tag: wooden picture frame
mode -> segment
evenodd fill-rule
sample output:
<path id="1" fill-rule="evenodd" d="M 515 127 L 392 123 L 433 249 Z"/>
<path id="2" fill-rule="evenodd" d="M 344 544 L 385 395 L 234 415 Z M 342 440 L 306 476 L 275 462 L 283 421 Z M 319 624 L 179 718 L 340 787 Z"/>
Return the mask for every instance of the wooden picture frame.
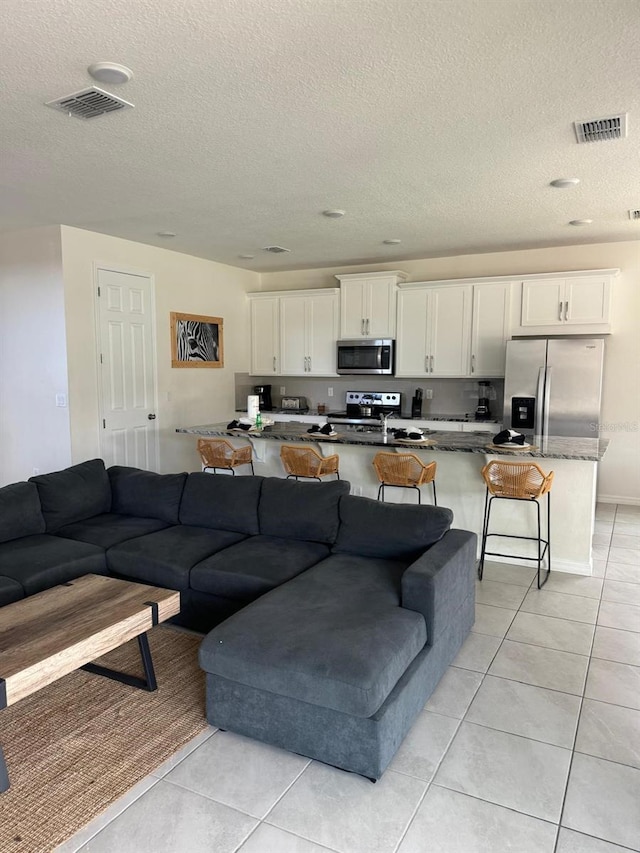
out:
<path id="1" fill-rule="evenodd" d="M 223 337 L 223 318 L 182 313 L 171 312 L 170 316 L 171 322 L 171 366 L 177 368 L 222 368 L 224 364 Z"/>

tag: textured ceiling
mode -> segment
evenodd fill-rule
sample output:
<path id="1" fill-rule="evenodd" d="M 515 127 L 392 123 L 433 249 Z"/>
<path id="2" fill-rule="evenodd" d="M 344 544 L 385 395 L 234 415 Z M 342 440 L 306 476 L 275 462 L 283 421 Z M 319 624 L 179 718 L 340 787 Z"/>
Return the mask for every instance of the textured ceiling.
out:
<path id="1" fill-rule="evenodd" d="M 6 231 L 59 222 L 257 270 L 276 270 L 546 246 L 639 239 L 640 225 L 629 220 L 628 209 L 640 207 L 640 2 L 634 0 L 133 0 L 1 0 L 0 15 L 0 229 Z M 43 103 L 91 85 L 86 66 L 103 59 L 131 66 L 135 75 L 130 84 L 102 87 L 134 103 L 135 108 L 84 122 L 49 109 Z M 627 139 L 577 146 L 571 122 L 620 113 L 630 113 Z M 549 188 L 550 179 L 579 176 L 581 184 L 569 191 Z M 343 220 L 326 219 L 320 211 L 336 207 L 348 211 Z M 261 248 L 275 243 L 292 249 L 290 254 L 270 255 Z M 593 218 L 593 225 L 577 229 L 567 223 L 576 218 Z M 178 233 L 171 241 L 155 236 L 162 229 Z M 383 246 L 386 238 L 402 239 L 400 246 Z"/>

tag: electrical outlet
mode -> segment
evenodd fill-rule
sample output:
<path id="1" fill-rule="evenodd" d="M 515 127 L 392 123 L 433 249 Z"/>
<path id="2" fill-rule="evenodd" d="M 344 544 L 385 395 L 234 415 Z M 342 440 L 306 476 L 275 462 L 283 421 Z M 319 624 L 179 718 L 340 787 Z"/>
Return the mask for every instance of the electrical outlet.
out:
<path id="1" fill-rule="evenodd" d="M 284 386 L 280 386 L 280 395 L 284 395 L 286 392 L 286 387 Z"/>
<path id="2" fill-rule="evenodd" d="M 328 397 L 333 397 L 334 395 L 334 391 L 333 387 L 328 387 L 327 394 Z"/>
<path id="3" fill-rule="evenodd" d="M 425 398 L 428 399 L 433 399 L 433 390 L 431 389 L 426 389 L 425 392 Z"/>

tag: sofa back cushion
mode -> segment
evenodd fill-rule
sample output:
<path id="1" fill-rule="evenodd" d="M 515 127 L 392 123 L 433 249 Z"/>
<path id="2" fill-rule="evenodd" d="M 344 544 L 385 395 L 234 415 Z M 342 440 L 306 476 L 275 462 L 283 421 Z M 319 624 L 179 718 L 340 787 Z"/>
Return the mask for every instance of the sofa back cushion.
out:
<path id="1" fill-rule="evenodd" d="M 224 474 L 191 473 L 187 477 L 180 507 L 179 519 L 181 524 L 245 533 L 249 535 L 259 534 L 258 509 L 259 496 L 264 478 L 257 476 L 232 476 Z"/>
<path id="2" fill-rule="evenodd" d="M 451 510 L 439 507 L 382 503 L 368 498 L 347 495 L 340 499 L 340 526 L 336 542 L 332 550 L 336 553 L 349 553 L 391 559 L 413 560 L 442 537 L 451 525 L 454 516 Z"/>
<path id="3" fill-rule="evenodd" d="M 21 482 L 0 488 L 0 543 L 27 536 L 45 533 L 46 526 L 42 512 L 36 484 L 25 482 Z"/>
<path id="4" fill-rule="evenodd" d="M 339 524 L 338 504 L 341 496 L 349 494 L 350 484 L 345 481 L 303 483 L 296 481 L 271 477 L 265 479 L 262 487 L 259 504 L 259 517 L 260 533 L 265 535 L 326 543 L 331 544 L 335 541 Z"/>
<path id="5" fill-rule="evenodd" d="M 178 524 L 180 503 L 187 475 L 186 473 L 168 474 L 160 474 L 124 466 L 112 466 L 108 470 L 112 493 L 112 512 L 125 515 L 148 518 L 156 518 L 172 524 Z"/>
<path id="6" fill-rule="evenodd" d="M 108 476 L 102 459 L 94 459 L 70 467 L 64 470 L 30 478 L 29 482 L 36 485 L 46 526 L 46 531 L 51 533 L 68 524 L 84 520 L 109 511 L 111 506 L 111 490 Z"/>

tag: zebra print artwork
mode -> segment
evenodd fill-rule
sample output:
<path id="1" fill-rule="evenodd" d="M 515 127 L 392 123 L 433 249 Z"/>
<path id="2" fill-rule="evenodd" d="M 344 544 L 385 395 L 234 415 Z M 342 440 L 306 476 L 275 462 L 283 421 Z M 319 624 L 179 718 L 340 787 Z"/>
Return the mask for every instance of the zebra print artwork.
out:
<path id="1" fill-rule="evenodd" d="M 186 366 L 195 367 L 199 366 L 216 367 L 222 367 L 222 318 L 204 317 L 199 317 L 195 315 L 172 314 L 172 366 Z"/>

